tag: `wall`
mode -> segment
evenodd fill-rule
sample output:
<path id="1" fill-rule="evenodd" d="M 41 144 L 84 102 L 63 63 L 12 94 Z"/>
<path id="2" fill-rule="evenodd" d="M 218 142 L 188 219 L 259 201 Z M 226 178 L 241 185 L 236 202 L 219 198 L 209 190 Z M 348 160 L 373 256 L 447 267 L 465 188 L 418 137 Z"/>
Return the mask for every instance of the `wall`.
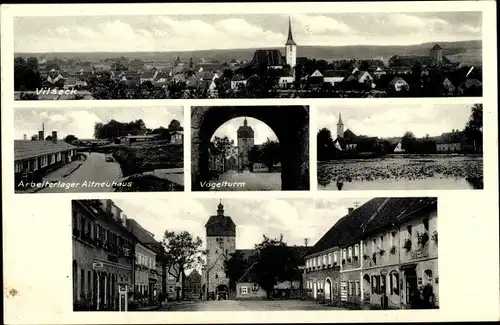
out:
<path id="1" fill-rule="evenodd" d="M 265 299 L 267 295 L 265 290 L 260 287 L 261 286 L 255 285 L 252 283 L 244 282 L 242 283 L 237 283 L 236 286 L 236 299 L 238 300 L 253 299 Z M 245 289 L 242 288 L 246 288 L 246 295 L 245 293 Z"/>

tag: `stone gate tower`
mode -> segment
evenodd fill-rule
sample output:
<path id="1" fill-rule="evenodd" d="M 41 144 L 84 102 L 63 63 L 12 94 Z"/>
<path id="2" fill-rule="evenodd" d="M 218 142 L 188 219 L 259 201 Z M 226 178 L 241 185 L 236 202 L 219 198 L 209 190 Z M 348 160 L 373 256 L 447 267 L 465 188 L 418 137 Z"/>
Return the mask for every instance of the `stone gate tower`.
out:
<path id="1" fill-rule="evenodd" d="M 207 251 L 206 262 L 206 267 L 203 281 L 205 285 L 205 298 L 210 293 L 215 293 L 215 299 L 219 292 L 226 291 L 229 295 L 229 280 L 226 276 L 224 268 L 224 263 L 225 259 L 230 257 L 230 254 L 235 253 L 236 226 L 230 216 L 224 216 L 224 207 L 220 201 L 217 211 L 217 215 L 211 216 L 205 226 L 206 230 L 206 247 Z"/>
<path id="2" fill-rule="evenodd" d="M 245 117 L 243 125 L 238 128 L 237 133 L 238 158 L 238 166 L 239 170 L 244 170 L 249 168 L 250 161 L 249 160 L 249 153 L 252 148 L 255 144 L 254 132 L 252 128 L 248 125 L 247 120 Z"/>

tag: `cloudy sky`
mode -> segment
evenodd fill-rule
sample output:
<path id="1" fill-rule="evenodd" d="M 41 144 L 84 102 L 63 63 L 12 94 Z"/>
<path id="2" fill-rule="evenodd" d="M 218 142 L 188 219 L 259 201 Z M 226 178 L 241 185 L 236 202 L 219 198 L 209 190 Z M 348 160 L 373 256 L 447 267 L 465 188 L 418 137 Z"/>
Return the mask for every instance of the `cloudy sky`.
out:
<path id="1" fill-rule="evenodd" d="M 275 134 L 270 127 L 266 124 L 258 120 L 253 118 L 247 117 L 248 126 L 252 127 L 254 131 L 255 140 L 255 144 L 261 144 L 265 142 L 268 138 L 273 141 L 278 141 Z M 234 140 L 235 144 L 237 144 L 237 131 L 240 126 L 242 126 L 245 118 L 241 117 L 239 118 L 235 118 L 226 122 L 218 128 L 212 137 L 211 141 L 216 137 L 222 137 L 226 136 L 230 139 Z"/>
<path id="2" fill-rule="evenodd" d="M 326 127 L 332 132 L 332 137 L 336 139 L 336 126 L 338 122 L 339 111 L 341 112 L 345 130 L 349 129 L 358 135 L 362 135 L 382 137 L 402 137 L 406 131 L 411 131 L 418 137 L 422 137 L 428 134 L 431 136 L 437 136 L 444 132 L 450 132 L 454 129 L 463 130 L 471 112 L 472 105 L 456 104 L 442 104 L 438 105 L 422 104 L 405 105 L 383 104 L 374 104 L 367 106 L 338 105 L 334 106 L 318 106 L 318 125 L 317 130 Z"/>
<path id="3" fill-rule="evenodd" d="M 275 15 L 235 14 L 236 15 L 160 16 L 119 16 L 29 17 L 16 18 L 14 25 L 14 52 L 99 52 L 156 51 L 176 51 L 268 47 L 281 47 L 285 43 L 288 26 L 288 15 L 279 14 Z M 455 41 L 481 39 L 482 31 L 482 17 L 480 12 L 381 13 L 368 13 L 309 14 L 295 14 L 291 16 L 295 40 L 300 45 L 403 45 L 433 42 Z"/>
<path id="4" fill-rule="evenodd" d="M 93 138 L 94 127 L 95 123 L 99 122 L 106 123 L 113 119 L 124 123 L 139 119 L 143 120 L 148 128 L 167 127 L 172 119 L 176 119 L 183 124 L 183 107 L 161 107 L 139 108 L 102 108 L 72 108 L 48 109 L 16 108 L 14 114 L 14 133 L 15 139 L 23 139 L 23 135 L 26 134 L 29 140 L 30 136 L 38 133 L 44 122 L 45 126 L 45 134 L 48 135 L 53 131 L 58 131 L 58 138 L 64 138 L 67 134 L 72 134 L 81 139 L 88 138 Z"/>
<path id="5" fill-rule="evenodd" d="M 253 248 L 255 244 L 260 242 L 263 234 L 272 237 L 279 237 L 281 232 L 284 236 L 284 240 L 290 245 L 304 245 L 304 239 L 308 238 L 309 245 L 314 245 L 329 228 L 347 213 L 347 208 L 357 203 L 362 204 L 370 198 L 336 198 L 334 199 L 273 199 L 250 200 L 240 199 L 223 199 L 225 214 L 231 217 L 237 227 L 236 244 L 237 249 Z M 188 231 L 194 236 L 199 236 L 205 244 L 205 225 L 211 215 L 215 215 L 219 199 L 158 199 L 130 198 L 126 200 L 113 200 L 116 204 L 122 208 L 127 216 L 136 220 L 146 229 L 155 235 L 156 240 L 161 240 L 165 231 Z"/>

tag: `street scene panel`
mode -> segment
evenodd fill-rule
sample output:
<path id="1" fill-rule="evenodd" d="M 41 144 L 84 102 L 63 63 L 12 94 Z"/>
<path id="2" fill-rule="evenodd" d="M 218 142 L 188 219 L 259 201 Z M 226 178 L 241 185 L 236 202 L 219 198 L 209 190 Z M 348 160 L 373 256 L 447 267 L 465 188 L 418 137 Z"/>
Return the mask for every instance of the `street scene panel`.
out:
<path id="1" fill-rule="evenodd" d="M 191 124 L 192 143 L 191 147 L 192 179 L 192 190 L 197 191 L 232 191 L 309 190 L 309 106 L 213 106 L 211 107 L 192 107 Z"/>
<path id="2" fill-rule="evenodd" d="M 16 108 L 14 113 L 15 119 L 14 161 L 15 167 L 15 193 L 23 193 L 128 192 L 149 191 L 184 191 L 183 156 L 183 107 L 154 107 L 146 108 L 134 107 L 132 108 L 81 108 L 45 109 Z"/>
<path id="3" fill-rule="evenodd" d="M 73 302 L 75 311 L 240 311 L 398 309 L 422 309 L 439 308 L 437 198 L 424 197 L 402 198 L 379 197 L 375 198 L 311 199 L 185 199 L 174 202 L 168 199 L 72 200 Z"/>
<path id="4" fill-rule="evenodd" d="M 173 16 L 99 16 L 53 17 L 19 17 L 14 20 L 14 96 L 15 100 L 127 99 L 292 98 L 430 97 L 482 96 L 482 12 L 428 12 L 382 13 L 364 12 L 360 13 L 253 14 Z"/>
<path id="5" fill-rule="evenodd" d="M 318 106 L 317 145 L 317 153 L 318 165 L 317 169 L 318 185 L 320 190 L 440 190 L 483 189 L 483 104 L 466 105 L 462 104 L 413 104 L 403 105 L 387 104 L 381 105 L 373 104 L 362 107 L 352 105 Z"/>

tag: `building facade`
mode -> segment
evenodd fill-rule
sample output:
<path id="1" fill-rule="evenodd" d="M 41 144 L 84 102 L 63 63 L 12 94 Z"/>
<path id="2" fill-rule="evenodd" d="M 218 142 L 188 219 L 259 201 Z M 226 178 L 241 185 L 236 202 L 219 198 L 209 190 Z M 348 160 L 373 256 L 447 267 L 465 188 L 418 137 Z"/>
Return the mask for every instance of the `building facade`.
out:
<path id="1" fill-rule="evenodd" d="M 217 215 L 211 216 L 205 226 L 206 230 L 206 247 L 207 251 L 206 260 L 206 266 L 202 283 L 203 291 L 206 293 L 205 300 L 212 296 L 216 299 L 219 294 L 229 294 L 229 280 L 225 273 L 224 262 L 230 255 L 236 251 L 236 246 L 235 242 L 236 236 L 236 226 L 230 216 L 224 216 L 224 206 L 220 202 L 217 211 Z"/>
<path id="2" fill-rule="evenodd" d="M 158 276 L 156 267 L 156 255 L 154 251 L 138 241 L 135 248 L 136 259 L 135 268 L 135 273 L 134 300 L 139 301 L 143 304 L 153 304 L 158 298 L 158 286 L 157 288 Z"/>
<path id="3" fill-rule="evenodd" d="M 184 280 L 182 284 L 183 288 L 183 298 L 189 300 L 197 300 L 201 299 L 202 295 L 201 284 L 201 275 L 197 270 L 193 270 L 189 275 L 184 275 Z"/>
<path id="4" fill-rule="evenodd" d="M 73 301 L 75 310 L 119 310 L 119 300 L 118 284 L 125 285 L 128 293 L 133 292 L 135 255 L 135 245 L 138 239 L 126 228 L 126 216 L 122 215 L 121 210 L 110 200 L 72 200 L 72 221 L 73 235 L 72 239 L 73 255 L 72 269 L 73 273 Z"/>
<path id="5" fill-rule="evenodd" d="M 22 182 L 40 182 L 47 173 L 68 164 L 76 159 L 76 147 L 63 141 L 58 140 L 56 131 L 53 131 L 50 140 L 44 139 L 44 131 L 39 131 L 39 135 L 32 140 L 14 140 L 14 158 L 15 180 L 16 188 Z"/>

